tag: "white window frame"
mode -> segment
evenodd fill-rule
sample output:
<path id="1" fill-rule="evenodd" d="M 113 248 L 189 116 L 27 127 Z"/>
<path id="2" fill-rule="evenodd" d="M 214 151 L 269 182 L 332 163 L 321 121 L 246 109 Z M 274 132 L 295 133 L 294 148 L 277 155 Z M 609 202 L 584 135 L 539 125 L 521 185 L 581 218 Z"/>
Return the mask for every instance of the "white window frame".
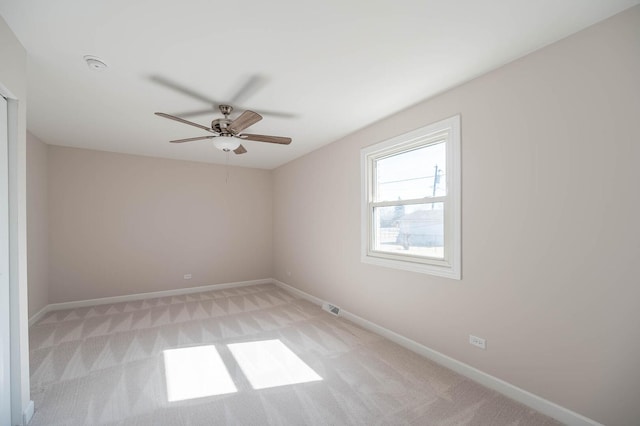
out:
<path id="1" fill-rule="evenodd" d="M 460 115 L 449 118 L 367 147 L 361 149 L 361 262 L 461 280 L 461 168 Z M 389 205 L 397 205 L 398 201 L 374 202 L 375 160 L 441 142 L 445 142 L 446 160 L 446 196 L 428 197 L 411 201 L 411 203 L 425 203 L 444 202 L 444 243 L 445 249 L 444 260 L 399 253 L 391 253 L 374 250 L 374 208 Z"/>

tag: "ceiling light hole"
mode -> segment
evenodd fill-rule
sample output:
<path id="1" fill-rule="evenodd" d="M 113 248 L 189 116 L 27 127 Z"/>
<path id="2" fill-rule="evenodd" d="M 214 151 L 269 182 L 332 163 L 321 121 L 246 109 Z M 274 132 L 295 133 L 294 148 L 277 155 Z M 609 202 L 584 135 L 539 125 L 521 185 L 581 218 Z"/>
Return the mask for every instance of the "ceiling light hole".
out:
<path id="1" fill-rule="evenodd" d="M 95 71 L 102 71 L 106 69 L 108 67 L 106 63 L 101 59 L 97 57 L 89 55 L 85 55 L 84 58 L 85 61 L 89 67 L 91 69 Z"/>

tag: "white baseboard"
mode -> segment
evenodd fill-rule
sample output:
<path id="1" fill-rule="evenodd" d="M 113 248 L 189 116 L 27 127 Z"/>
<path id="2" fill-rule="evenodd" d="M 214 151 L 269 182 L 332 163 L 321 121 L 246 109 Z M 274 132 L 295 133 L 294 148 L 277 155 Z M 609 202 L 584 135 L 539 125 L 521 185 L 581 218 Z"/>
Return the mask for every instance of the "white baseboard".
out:
<path id="1" fill-rule="evenodd" d="M 448 356 L 356 315 L 342 309 L 338 315 L 366 329 L 382 336 L 406 348 L 504 395 L 555 419 L 568 425 L 577 426 L 602 426 L 602 424 L 527 391 Z M 325 302 L 321 299 L 282 282 L 274 279 L 273 283 L 287 291 L 320 306 Z"/>
<path id="2" fill-rule="evenodd" d="M 35 314 L 29 318 L 29 327 L 36 323 L 38 321 L 47 313 L 51 310 L 50 307 L 52 305 L 46 305 L 39 311 Z"/>
<path id="3" fill-rule="evenodd" d="M 23 413 L 23 424 L 26 426 L 31 420 L 35 412 L 35 408 L 34 401 L 30 400 L 26 408 Z"/>
<path id="4" fill-rule="evenodd" d="M 168 290 L 135 294 L 76 301 L 69 302 L 55 303 L 47 305 L 35 314 L 29 320 L 29 327 L 35 323 L 47 313 L 53 311 L 109 304 L 161 297 L 174 296 L 223 289 L 274 283 L 271 278 L 263 279 L 217 284 Z"/>

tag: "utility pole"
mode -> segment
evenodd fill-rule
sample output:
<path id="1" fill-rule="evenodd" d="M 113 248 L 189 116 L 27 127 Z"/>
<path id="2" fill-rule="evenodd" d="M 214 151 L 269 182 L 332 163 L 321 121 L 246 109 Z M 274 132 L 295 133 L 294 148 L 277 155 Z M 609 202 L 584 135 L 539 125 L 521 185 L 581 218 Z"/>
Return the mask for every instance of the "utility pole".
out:
<path id="1" fill-rule="evenodd" d="M 432 196 L 435 197 L 436 193 L 436 189 L 437 185 L 439 182 L 439 169 L 437 163 L 435 166 L 435 170 L 433 184 L 433 191 Z"/>
<path id="2" fill-rule="evenodd" d="M 432 196 L 435 197 L 436 195 L 436 191 L 437 185 L 439 182 L 439 173 L 440 171 L 437 164 L 435 166 L 434 178 L 433 183 L 433 187 Z M 434 209 L 434 205 L 432 202 L 431 207 L 432 211 Z"/>

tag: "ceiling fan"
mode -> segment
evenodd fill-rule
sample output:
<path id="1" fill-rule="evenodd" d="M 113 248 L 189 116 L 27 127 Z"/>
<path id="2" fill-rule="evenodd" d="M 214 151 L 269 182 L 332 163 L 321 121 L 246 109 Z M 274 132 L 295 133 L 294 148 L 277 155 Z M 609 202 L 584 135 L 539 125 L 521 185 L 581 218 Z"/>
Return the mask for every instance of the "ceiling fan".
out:
<path id="1" fill-rule="evenodd" d="M 248 151 L 241 145 L 241 140 L 247 140 L 287 145 L 291 143 L 292 139 L 287 137 L 282 137 L 254 134 L 242 133 L 245 129 L 262 120 L 262 116 L 255 112 L 248 110 L 244 111 L 240 116 L 233 120 L 227 118 L 234 109 L 229 105 L 219 105 L 219 109 L 225 118 L 214 119 L 211 123 L 211 127 L 207 127 L 166 113 L 156 112 L 156 115 L 196 127 L 214 134 L 210 136 L 203 136 L 169 141 L 172 143 L 181 143 L 207 139 L 214 139 L 213 143 L 215 147 L 225 152 L 233 151 L 236 154 L 243 154 Z"/>

